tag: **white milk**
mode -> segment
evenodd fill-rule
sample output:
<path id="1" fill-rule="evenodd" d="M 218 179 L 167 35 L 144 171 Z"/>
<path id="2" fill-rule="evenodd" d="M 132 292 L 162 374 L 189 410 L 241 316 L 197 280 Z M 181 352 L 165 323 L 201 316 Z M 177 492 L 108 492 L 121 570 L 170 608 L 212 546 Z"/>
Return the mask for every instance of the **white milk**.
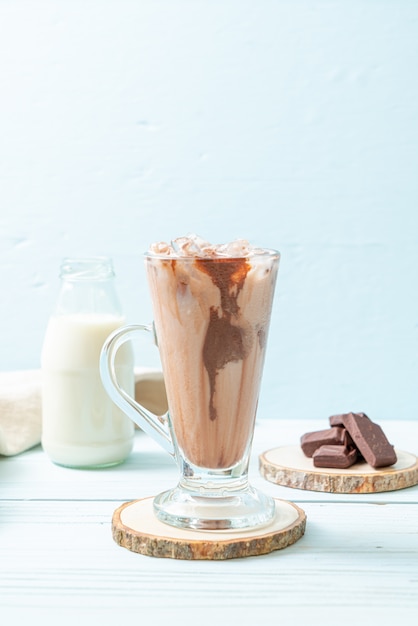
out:
<path id="1" fill-rule="evenodd" d="M 97 314 L 75 314 L 71 315 L 54 315 L 50 318 L 46 333 L 41 357 L 42 379 L 42 411 L 43 415 L 42 436 L 42 446 L 52 461 L 62 465 L 76 467 L 101 466 L 115 464 L 125 459 L 131 451 L 133 443 L 134 425 L 112 402 L 103 387 L 99 371 L 99 359 L 102 346 L 109 334 L 124 323 L 124 317 Z M 129 344 L 124 344 L 117 354 L 116 369 L 119 385 L 130 395 L 134 396 L 133 353 Z"/>

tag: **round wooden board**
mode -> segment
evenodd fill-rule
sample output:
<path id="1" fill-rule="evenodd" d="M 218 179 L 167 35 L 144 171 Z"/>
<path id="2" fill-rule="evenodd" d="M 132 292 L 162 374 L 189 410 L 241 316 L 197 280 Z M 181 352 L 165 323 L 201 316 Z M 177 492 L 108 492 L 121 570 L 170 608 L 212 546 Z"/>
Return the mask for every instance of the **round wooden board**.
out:
<path id="1" fill-rule="evenodd" d="M 410 453 L 396 450 L 398 459 L 397 463 L 389 467 L 374 469 L 365 462 L 360 462 L 347 469 L 318 468 L 314 467 L 312 459 L 305 456 L 300 446 L 287 446 L 268 450 L 259 456 L 259 467 L 261 475 L 269 481 L 279 485 L 306 490 L 336 493 L 374 493 L 398 490 L 418 484 L 418 460 L 416 456 Z"/>
<path id="2" fill-rule="evenodd" d="M 294 504 L 283 500 L 275 499 L 276 513 L 274 520 L 267 525 L 257 529 L 233 531 L 228 530 L 216 531 L 182 529 L 173 527 L 158 520 L 153 512 L 153 498 L 146 498 L 125 503 L 115 510 L 112 521 L 112 530 L 113 538 L 117 544 L 134 552 L 148 556 L 190 560 L 221 560 L 260 555 L 285 548 L 299 540 L 305 532 L 306 518 L 304 511 Z"/>

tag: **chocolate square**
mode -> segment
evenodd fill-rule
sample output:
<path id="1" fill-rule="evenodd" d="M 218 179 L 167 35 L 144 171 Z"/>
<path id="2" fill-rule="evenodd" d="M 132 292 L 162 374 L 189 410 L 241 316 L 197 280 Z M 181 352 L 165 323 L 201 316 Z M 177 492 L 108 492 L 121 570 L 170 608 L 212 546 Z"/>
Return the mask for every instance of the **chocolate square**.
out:
<path id="1" fill-rule="evenodd" d="M 369 465 L 375 468 L 388 466 L 396 463 L 397 459 L 394 448 L 387 439 L 381 427 L 377 424 L 373 422 L 364 414 L 347 413 L 342 416 L 342 421 L 344 425 L 361 454 Z"/>
<path id="2" fill-rule="evenodd" d="M 324 445 L 315 450 L 313 457 L 313 463 L 315 467 L 346 469 L 354 464 L 357 459 L 357 450 L 354 448 L 342 445 Z"/>
<path id="3" fill-rule="evenodd" d="M 307 457 L 312 457 L 312 456 L 316 449 L 323 445 L 327 444 L 332 445 L 345 444 L 345 428 L 339 427 L 331 427 L 331 428 L 319 431 L 310 432 L 305 434 L 301 437 L 301 446 L 304 453 Z"/>

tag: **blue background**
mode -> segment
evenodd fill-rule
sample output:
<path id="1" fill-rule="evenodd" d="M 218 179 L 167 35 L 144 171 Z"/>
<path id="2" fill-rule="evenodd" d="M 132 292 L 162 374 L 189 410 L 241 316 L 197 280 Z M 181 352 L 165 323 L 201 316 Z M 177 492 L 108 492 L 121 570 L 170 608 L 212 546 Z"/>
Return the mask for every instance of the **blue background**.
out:
<path id="1" fill-rule="evenodd" d="M 264 417 L 326 419 L 330 413 L 362 409 L 374 419 L 416 419 L 418 406 L 418 253 L 417 244 L 418 222 L 418 2 L 403 0 L 311 0 L 162 0 L 0 1 L 0 288 L 0 370 L 37 368 L 44 331 L 58 291 L 58 271 L 62 256 L 106 254 L 114 258 L 119 294 L 129 322 L 150 321 L 151 310 L 141 255 L 151 242 L 194 232 L 217 243 L 243 236 L 258 246 L 278 247 L 282 255 L 259 412 Z M 139 350 L 140 365 L 154 364 L 146 345 Z"/>

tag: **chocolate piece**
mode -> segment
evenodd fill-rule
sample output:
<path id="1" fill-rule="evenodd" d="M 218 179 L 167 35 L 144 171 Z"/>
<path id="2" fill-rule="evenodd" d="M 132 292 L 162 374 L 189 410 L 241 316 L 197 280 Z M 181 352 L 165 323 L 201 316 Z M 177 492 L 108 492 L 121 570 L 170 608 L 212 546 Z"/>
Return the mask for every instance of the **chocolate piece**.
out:
<path id="1" fill-rule="evenodd" d="M 345 428 L 339 427 L 333 427 L 325 430 L 305 433 L 301 438 L 301 446 L 304 453 L 307 457 L 312 457 L 316 449 L 323 445 L 329 444 L 330 445 L 341 445 L 345 443 Z"/>
<path id="2" fill-rule="evenodd" d="M 396 463 L 397 457 L 393 447 L 387 439 L 381 427 L 373 422 L 364 414 L 347 413 L 342 416 L 342 420 L 345 427 L 362 455 L 368 464 L 375 468 L 388 466 Z"/>
<path id="3" fill-rule="evenodd" d="M 339 426 L 343 426 L 342 417 L 343 419 L 343 414 L 339 414 L 337 415 L 333 415 L 329 417 L 329 422 L 331 427 Z"/>
<path id="4" fill-rule="evenodd" d="M 345 469 L 353 465 L 357 459 L 357 449 L 342 445 L 323 445 L 315 451 L 313 455 L 313 463 L 315 467 L 336 468 L 341 469 Z"/>
<path id="5" fill-rule="evenodd" d="M 329 420 L 330 426 L 344 426 L 343 418 L 348 414 L 337 414 L 329 417 Z M 364 413 L 360 412 L 356 414 L 362 416 L 367 417 Z"/>

